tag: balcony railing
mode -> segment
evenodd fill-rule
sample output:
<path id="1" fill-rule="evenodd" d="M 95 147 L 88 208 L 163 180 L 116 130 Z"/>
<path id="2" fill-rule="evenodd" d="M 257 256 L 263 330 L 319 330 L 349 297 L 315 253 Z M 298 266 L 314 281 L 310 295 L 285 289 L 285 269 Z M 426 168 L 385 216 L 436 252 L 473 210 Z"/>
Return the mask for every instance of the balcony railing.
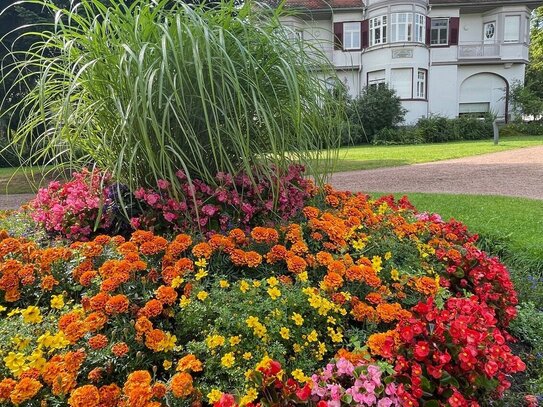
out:
<path id="1" fill-rule="evenodd" d="M 483 58 L 500 58 L 500 43 L 486 43 L 482 42 L 463 42 L 458 45 L 458 59 Z"/>

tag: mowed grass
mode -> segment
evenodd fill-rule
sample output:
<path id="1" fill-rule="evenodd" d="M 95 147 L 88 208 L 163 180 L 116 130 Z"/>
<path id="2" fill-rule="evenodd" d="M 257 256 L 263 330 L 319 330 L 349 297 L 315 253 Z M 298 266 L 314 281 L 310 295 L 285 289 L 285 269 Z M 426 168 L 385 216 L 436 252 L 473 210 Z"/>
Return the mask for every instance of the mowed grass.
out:
<path id="1" fill-rule="evenodd" d="M 367 145 L 342 148 L 339 153 L 339 160 L 334 169 L 335 172 L 360 170 L 405 165 L 444 160 L 497 152 L 526 147 L 543 145 L 543 136 L 511 136 L 501 138 L 499 143 L 496 147 L 491 140 L 466 141 L 443 143 L 412 145 L 388 146 L 377 146 Z"/>
<path id="2" fill-rule="evenodd" d="M 476 233 L 495 246 L 496 251 L 505 249 L 505 255 L 510 255 L 517 259 L 525 260 L 543 271 L 543 201 L 530 199 L 496 196 L 466 195 L 415 193 L 395 194 L 395 198 L 407 195 L 412 203 L 418 210 L 438 213 L 446 220 L 453 218 L 466 224 L 472 233 Z"/>
<path id="3" fill-rule="evenodd" d="M 54 174 L 48 173 L 52 167 L 36 167 L 34 168 L 0 168 L 0 196 L 7 194 L 12 194 L 35 193 L 39 188 L 47 185 L 47 183 L 55 178 Z"/>

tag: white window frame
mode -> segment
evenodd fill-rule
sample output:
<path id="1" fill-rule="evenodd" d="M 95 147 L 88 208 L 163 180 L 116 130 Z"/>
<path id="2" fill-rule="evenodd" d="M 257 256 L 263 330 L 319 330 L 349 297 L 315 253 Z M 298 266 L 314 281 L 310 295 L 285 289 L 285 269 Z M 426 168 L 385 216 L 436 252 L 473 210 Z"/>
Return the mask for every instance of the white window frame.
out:
<path id="1" fill-rule="evenodd" d="M 520 42 L 521 20 L 521 16 L 519 15 L 506 15 L 504 18 L 504 43 L 518 43 Z M 516 27 L 516 31 L 512 32 L 514 36 L 515 37 L 509 37 L 508 39 L 508 28 L 509 24 L 508 23 L 511 19 L 515 19 L 517 20 Z"/>
<path id="2" fill-rule="evenodd" d="M 374 71 L 368 72 L 368 81 L 367 86 L 370 87 L 374 87 L 378 88 L 386 83 L 386 71 L 384 70 L 378 70 Z M 379 74 L 377 73 L 381 74 L 375 78 L 370 80 L 371 73 L 372 74 Z"/>
<path id="3" fill-rule="evenodd" d="M 391 13 L 391 19 L 390 42 L 412 42 L 413 38 L 413 12 L 401 12 L 399 13 Z"/>
<path id="4" fill-rule="evenodd" d="M 426 16 L 422 14 L 416 13 L 414 15 L 414 29 L 415 39 L 414 37 L 415 42 L 423 43 L 424 44 L 425 43 L 426 23 Z"/>
<path id="5" fill-rule="evenodd" d="M 430 46 L 444 46 L 448 45 L 449 41 L 449 18 L 432 18 L 430 26 Z M 438 23 L 439 22 L 446 22 L 445 26 L 434 27 L 434 23 Z M 433 42 L 433 33 L 437 31 L 437 42 Z M 441 37 L 444 29 L 445 31 L 444 38 Z"/>
<path id="6" fill-rule="evenodd" d="M 417 71 L 416 90 L 416 98 L 421 99 L 427 99 L 426 92 L 427 71 L 424 69 L 420 69 L 420 67 Z"/>
<path id="7" fill-rule="evenodd" d="M 343 50 L 357 50 L 361 49 L 361 22 L 343 22 Z"/>
<path id="8" fill-rule="evenodd" d="M 369 34 L 370 46 L 372 46 L 387 43 L 387 15 L 381 15 L 383 16 L 374 17 L 369 20 Z"/>

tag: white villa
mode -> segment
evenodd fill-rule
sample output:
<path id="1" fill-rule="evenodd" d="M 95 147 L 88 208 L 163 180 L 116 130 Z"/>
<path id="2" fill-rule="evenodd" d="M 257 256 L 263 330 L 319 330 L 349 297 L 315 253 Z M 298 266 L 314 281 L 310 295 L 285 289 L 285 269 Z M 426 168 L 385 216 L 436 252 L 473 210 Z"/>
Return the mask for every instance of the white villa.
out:
<path id="1" fill-rule="evenodd" d="M 376 86 L 386 82 L 395 89 L 407 111 L 406 122 L 415 122 L 418 118 L 434 114 L 451 117 L 469 113 L 491 112 L 507 120 L 510 115 L 506 91 L 516 81 L 523 81 L 528 55 L 531 10 L 543 3 L 536 1 L 493 0 L 364 0 L 286 0 L 286 7 L 295 12 L 292 16 L 284 17 L 283 23 L 291 28 L 303 41 L 310 41 L 320 48 L 335 66 L 338 76 L 346 85 L 350 94 L 355 97 L 366 86 Z"/>

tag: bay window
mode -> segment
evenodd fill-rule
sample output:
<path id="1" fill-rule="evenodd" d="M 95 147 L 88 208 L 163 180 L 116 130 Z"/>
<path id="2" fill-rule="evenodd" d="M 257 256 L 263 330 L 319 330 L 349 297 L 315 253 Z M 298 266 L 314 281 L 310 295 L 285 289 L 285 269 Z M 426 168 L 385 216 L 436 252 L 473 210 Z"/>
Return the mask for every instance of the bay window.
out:
<path id="1" fill-rule="evenodd" d="M 369 19 L 370 42 L 370 46 L 386 43 L 387 41 L 387 15 L 377 17 Z"/>
<path id="2" fill-rule="evenodd" d="M 391 16 L 391 42 L 408 42 L 413 40 L 413 13 L 392 13 Z"/>

